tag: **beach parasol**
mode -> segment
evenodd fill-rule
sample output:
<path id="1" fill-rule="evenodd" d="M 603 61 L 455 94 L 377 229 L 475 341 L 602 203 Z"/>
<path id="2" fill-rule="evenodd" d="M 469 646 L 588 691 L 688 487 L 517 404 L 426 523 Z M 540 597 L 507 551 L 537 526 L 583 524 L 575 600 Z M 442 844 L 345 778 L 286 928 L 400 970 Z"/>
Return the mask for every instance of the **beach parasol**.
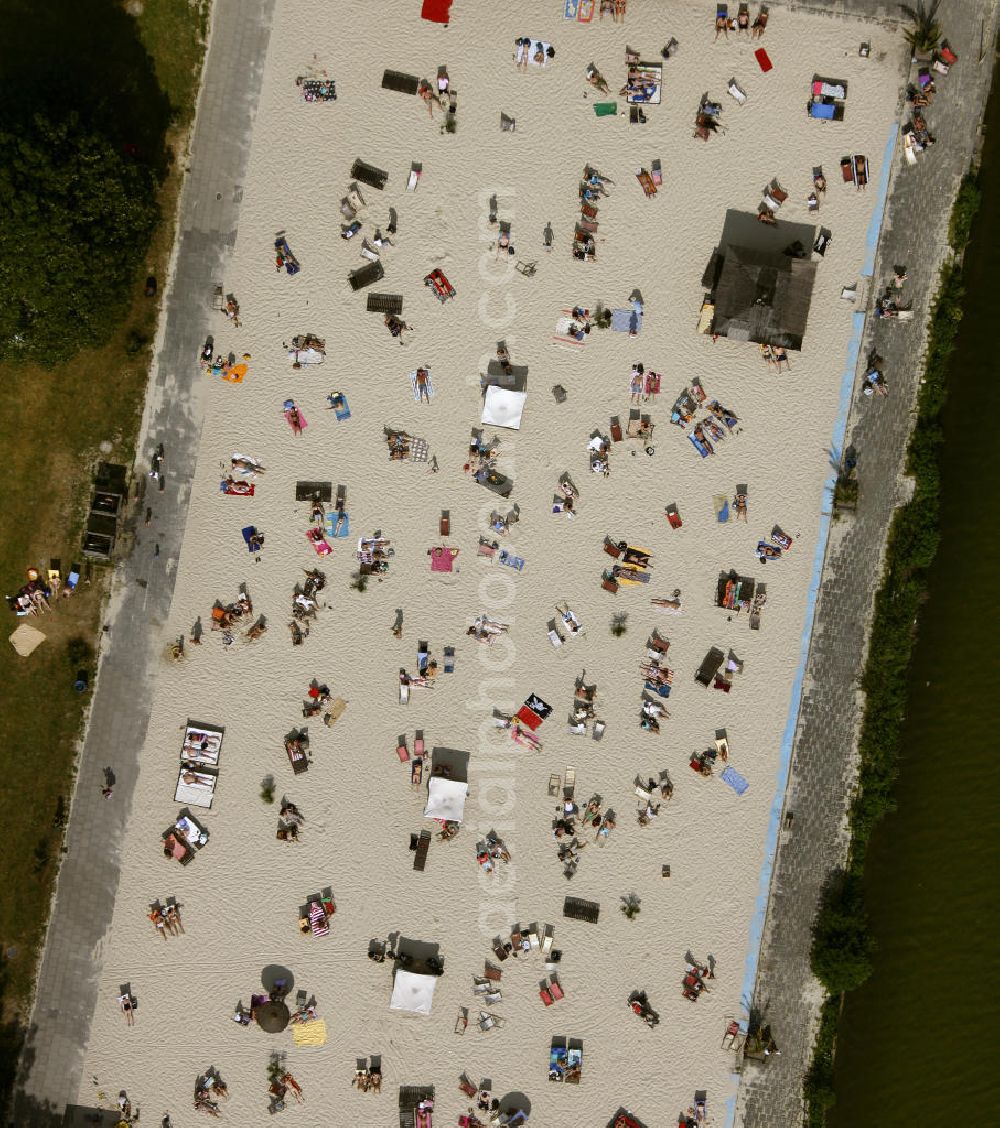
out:
<path id="1" fill-rule="evenodd" d="M 270 1001 L 255 1008 L 254 1014 L 257 1022 L 261 1029 L 268 1033 L 276 1034 L 284 1030 L 290 1021 L 290 1014 L 288 1008 L 282 1001 Z"/>

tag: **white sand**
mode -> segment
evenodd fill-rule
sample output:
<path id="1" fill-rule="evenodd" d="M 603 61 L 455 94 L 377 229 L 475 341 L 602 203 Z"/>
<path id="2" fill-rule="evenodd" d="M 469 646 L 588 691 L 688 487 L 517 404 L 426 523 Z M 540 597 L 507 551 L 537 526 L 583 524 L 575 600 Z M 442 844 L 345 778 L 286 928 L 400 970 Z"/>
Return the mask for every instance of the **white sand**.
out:
<path id="1" fill-rule="evenodd" d="M 276 15 L 235 253 L 224 285 L 240 297 L 244 328 L 213 322 L 217 348 L 254 354 L 242 387 L 204 378 L 205 429 L 174 606 L 159 648 L 244 582 L 272 628 L 260 643 L 226 654 L 214 633 L 179 666 L 163 663 L 129 829 L 114 923 L 103 950 L 103 990 L 90 1037 L 81 1100 L 92 1100 L 92 1074 L 110 1095 L 125 1086 L 153 1123 L 168 1109 L 175 1127 L 200 1121 L 190 1104 L 195 1075 L 214 1063 L 231 1086 L 230 1122 L 265 1123 L 267 1055 L 282 1050 L 307 1099 L 284 1115 L 297 1124 L 395 1123 L 398 1084 L 435 1084 L 438 1125 L 452 1124 L 468 1104 L 455 1087 L 459 1072 L 492 1078 L 496 1092 L 525 1091 L 540 1125 L 603 1124 L 622 1103 L 651 1125 L 669 1124 L 703 1087 L 718 1124 L 735 1087 L 732 1056 L 720 1050 L 725 1016 L 739 1015 L 751 920 L 800 642 L 852 314 L 839 291 L 859 275 L 898 88 L 894 64 L 856 57 L 866 27 L 774 9 L 765 41 L 776 69 L 761 75 L 748 40 L 714 43 L 710 4 L 634 4 L 626 25 L 565 23 L 555 0 L 530 17 L 457 0 L 448 30 L 419 21 L 419 2 L 353 6 L 349 19 L 318 0 L 283 0 Z M 755 348 L 696 335 L 703 272 L 729 206 L 754 211 L 773 175 L 791 193 L 780 217 L 804 222 L 813 165 L 824 165 L 830 186 L 818 219 L 834 231 L 834 247 L 820 263 L 804 349 L 780 377 L 761 363 Z M 480 417 L 478 376 L 502 335 L 531 374 L 523 431 L 500 433 L 522 518 L 510 543 L 528 562 L 520 576 L 475 558 L 477 536 L 496 499 L 461 472 L 469 433 Z M 401 293 L 416 337 L 403 349 L 345 282 L 361 243 L 340 241 L 338 206 L 355 156 L 390 171 L 386 192 L 363 188 L 376 224 L 397 208 L 400 228 L 377 291 Z M 396 734 L 421 727 L 428 741 L 471 753 L 469 819 L 455 843 L 432 843 L 426 873 L 413 873 L 407 838 L 430 824 L 394 750 Z M 171 822 L 181 725 L 189 715 L 227 727 L 209 844 L 186 870 L 160 856 L 160 832 Z M 455 1037 L 452 1026 L 501 924 L 553 921 L 566 999 L 546 1011 L 537 997 L 541 958 L 503 964 L 504 1031 Z M 303 539 L 308 507 L 294 503 L 294 481 L 306 477 L 347 485 L 352 536 L 381 528 L 397 550 L 388 580 L 351 592 L 353 539 L 319 562 Z M 310 1050 L 229 1021 L 271 962 L 288 965 L 328 1022 L 329 1044 Z M 583 69 L 592 59 L 617 91 L 626 41 L 652 58 L 671 34 L 682 51 L 665 65 L 665 95 L 642 128 L 594 116 Z M 567 883 L 555 856 L 547 779 L 575 765 L 581 801 L 598 791 L 619 816 L 608 847 L 585 849 L 576 878 Z M 394 931 L 440 945 L 446 964 L 430 1019 L 389 1014 L 390 967 L 366 960 L 367 940 Z M 634 359 L 664 374 L 652 459 L 616 445 L 610 480 L 589 474 L 584 446 L 591 431 L 628 412 L 628 369 Z M 743 429 L 703 462 L 667 416 L 675 395 L 695 376 L 740 417 Z M 647 299 L 642 337 L 595 332 L 581 350 L 551 344 L 555 318 L 572 303 L 622 305 L 635 285 Z M 669 637 L 676 684 L 660 737 L 638 731 L 639 662 L 654 624 Z M 334 730 L 312 721 L 313 769 L 294 779 L 281 744 L 313 676 L 351 702 Z M 444 63 L 459 94 L 458 134 L 445 137 L 417 99 L 379 89 L 383 66 L 432 77 Z M 588 160 L 618 182 L 601 206 L 597 264 L 569 259 L 580 170 Z M 526 753 L 483 724 L 494 704 L 514 708 L 533 690 L 554 706 L 541 754 Z M 605 533 L 654 551 L 654 583 L 612 596 L 599 589 Z M 716 573 L 732 567 L 768 583 L 769 599 L 759 634 L 712 606 Z M 291 586 L 315 563 L 326 569 L 328 602 L 305 645 L 293 651 L 286 627 Z M 458 647 L 457 671 L 398 705 L 397 669 L 414 670 L 417 639 Z M 710 745 L 717 726 L 729 730 L 732 762 L 751 784 L 744 797 L 687 769 L 688 755 Z M 608 728 L 603 744 L 565 734 L 573 680 L 585 668 Z M 540 262 L 533 280 L 506 272 L 488 251 L 487 200 L 496 191 L 520 258 Z M 850 82 L 846 123 L 811 122 L 803 110 L 815 71 Z M 732 647 L 747 663 L 730 696 L 700 688 L 691 677 L 709 646 Z M 253 500 L 218 495 L 219 462 L 240 449 L 269 466 Z M 677 794 L 650 829 L 637 827 L 632 777 L 671 770 Z M 259 780 L 270 772 L 308 819 L 299 846 L 273 840 L 278 810 L 259 801 Z M 387 461 L 381 428 L 390 422 L 429 440 L 441 471 Z M 584 1039 L 584 1083 L 558 1087 L 545 1079 L 552 1036 Z M 297 906 L 329 883 L 339 907 L 328 938 L 298 935 Z M 303 105 L 293 82 L 316 55 L 338 81 L 335 105 Z M 685 950 L 718 961 L 713 991 L 694 1006 L 679 996 Z M 515 862 L 494 881 L 480 879 L 473 846 L 493 826 L 505 836 Z M 187 937 L 161 942 L 144 915 L 149 900 L 172 895 L 182 903 Z M 327 337 L 327 364 L 293 373 L 281 342 L 305 330 Z M 512 622 L 509 651 L 486 651 L 463 636 L 479 609 Z M 431 576 L 427 557 L 445 508 L 462 570 L 454 577 Z M 551 40 L 558 54 L 546 70 L 517 73 L 510 55 L 519 34 Z M 587 636 L 553 652 L 544 627 L 562 598 L 583 618 Z M 704 90 L 723 104 L 727 133 L 705 144 L 690 136 L 694 112 Z M 711 498 L 750 483 L 750 523 L 716 525 Z M 360 1095 L 350 1086 L 355 1056 L 382 1054 L 383 1095 Z M 788 556 L 763 569 L 752 550 L 777 522 L 797 539 Z M 573 523 L 549 512 L 554 484 L 569 469 L 583 492 Z M 867 153 L 872 186 L 861 195 L 839 181 L 840 156 Z M 303 267 L 297 278 L 274 273 L 270 243 L 282 227 Z M 625 1006 L 630 990 L 645 987 L 663 1022 L 651 1033 Z M 561 918 L 567 893 L 601 902 L 599 926 Z M 443 266 L 459 296 L 442 307 L 420 282 L 432 265 Z M 433 367 L 432 404 L 414 404 L 407 375 L 419 362 Z M 647 202 L 632 173 L 659 156 L 665 187 Z M 114 999 L 126 979 L 140 998 L 136 1027 L 127 1031 Z M 238 530 L 252 522 L 267 533 L 263 563 L 250 562 Z M 311 426 L 296 440 L 280 416 L 284 398 L 295 397 Z M 323 399 L 330 390 L 346 391 L 354 417 L 338 425 Z M 683 589 L 683 616 L 654 611 L 647 599 Z M 630 923 L 617 911 L 620 896 L 640 894 L 642 914 Z M 425 168 L 416 194 L 403 191 L 411 159 Z M 743 109 L 725 95 L 732 74 L 749 94 Z M 685 525 L 672 532 L 661 512 L 677 502 Z M 402 643 L 388 632 L 396 607 L 406 610 Z M 613 613 L 628 612 L 628 634 L 610 636 Z M 516 133 L 499 132 L 500 109 L 517 117 Z M 547 220 L 557 240 L 551 255 L 540 248 Z M 548 389 L 566 386 L 570 400 L 557 407 Z M 876 48 L 899 53 L 883 31 Z"/>

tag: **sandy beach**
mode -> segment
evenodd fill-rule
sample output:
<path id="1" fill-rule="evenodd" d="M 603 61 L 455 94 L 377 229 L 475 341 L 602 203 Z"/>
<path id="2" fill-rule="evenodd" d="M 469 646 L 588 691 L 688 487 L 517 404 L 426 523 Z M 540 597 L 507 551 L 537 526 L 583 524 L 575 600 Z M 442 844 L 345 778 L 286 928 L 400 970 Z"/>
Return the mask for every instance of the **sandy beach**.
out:
<path id="1" fill-rule="evenodd" d="M 494 1096 L 523 1092 L 538 1125 L 605 1124 L 621 1106 L 648 1125 L 672 1124 L 704 1089 L 712 1123 L 723 1124 L 736 1087 L 733 1055 L 721 1047 L 727 1021 L 746 1018 L 741 987 L 800 647 L 853 316 L 840 291 L 859 279 L 899 89 L 895 44 L 881 28 L 878 57 L 858 57 L 867 26 L 773 9 L 764 39 L 715 35 L 709 6 L 632 4 L 625 24 L 568 22 L 555 2 L 532 14 L 482 13 L 456 0 L 448 29 L 420 20 L 418 2 L 352 11 L 350 29 L 319 0 L 284 0 L 276 12 L 238 233 L 223 288 L 239 297 L 241 327 L 206 309 L 216 353 L 251 354 L 242 384 L 204 375 L 201 448 L 182 557 L 173 608 L 159 640 L 164 656 L 128 833 L 113 924 L 102 952 L 103 994 L 91 1028 L 81 1103 L 125 1087 L 150 1123 L 195 1124 L 194 1080 L 213 1065 L 229 1085 L 223 1118 L 258 1124 L 266 1118 L 268 1060 L 280 1052 L 306 1097 L 282 1114 L 299 1124 L 395 1123 L 399 1086 L 434 1086 L 436 1124 L 453 1124 L 469 1107 L 456 1078 L 491 1079 Z M 754 213 L 772 177 L 788 192 L 777 221 L 830 228 L 834 241 L 818 265 L 803 348 L 777 373 L 755 346 L 697 333 L 704 272 L 730 209 Z M 174 822 L 179 749 L 189 717 L 226 729 L 212 809 L 195 813 L 210 837 L 188 867 L 163 858 L 160 834 Z M 424 816 L 429 770 L 418 788 L 395 753 L 398 735 L 467 754 L 469 794 L 458 837 L 430 845 L 425 872 L 414 872 L 409 836 L 440 827 Z M 482 411 L 481 380 L 501 338 L 528 377 L 521 429 L 483 428 L 500 439 L 498 468 L 515 482 L 506 502 L 463 470 Z M 248 1004 L 269 964 L 288 968 L 327 1024 L 327 1044 L 313 1048 L 230 1021 L 237 1000 Z M 502 1028 L 479 1033 L 473 983 L 499 934 L 536 922 L 553 924 L 563 999 L 545 1008 L 538 984 L 549 975 L 538 952 L 502 962 Z M 392 962 L 369 962 L 368 941 L 394 934 L 437 946 L 444 965 L 429 1017 L 391 1012 Z M 590 829 L 571 881 L 557 857 L 549 779 L 574 769 L 578 806 L 597 793 L 617 823 L 603 847 Z M 630 412 L 629 371 L 635 362 L 663 375 L 660 393 L 639 405 L 655 427 L 651 443 L 613 442 L 608 477 L 590 472 L 587 440 Z M 674 399 L 696 379 L 739 420 L 704 460 L 669 416 Z M 306 540 L 311 507 L 294 492 L 303 479 L 345 486 L 351 532 L 320 559 Z M 668 640 L 674 682 L 658 734 L 640 730 L 641 668 L 653 628 Z M 672 35 L 680 49 L 663 63 L 662 100 L 631 126 L 624 96 L 626 43 L 652 60 Z M 645 306 L 639 336 L 595 328 L 581 344 L 554 341 L 556 322 L 572 307 L 624 309 L 637 288 Z M 454 134 L 416 97 L 380 88 L 384 67 L 433 80 L 444 65 L 458 101 Z M 576 262 L 569 251 L 586 164 L 613 180 L 601 201 L 595 262 Z M 269 628 L 260 640 L 227 646 L 209 627 L 213 602 L 232 603 L 242 582 Z M 768 586 L 759 630 L 714 604 L 718 573 L 734 570 Z M 651 582 L 602 591 L 606 536 L 649 550 Z M 363 231 L 343 241 L 339 208 L 356 158 L 389 172 L 384 192 L 364 185 Z M 399 217 L 380 283 L 354 294 L 346 283 L 364 239 L 386 230 L 391 207 Z M 513 742 L 490 714 L 515 711 L 532 692 L 552 706 L 536 751 Z M 294 647 L 288 628 L 293 587 L 315 566 L 327 577 L 308 639 Z M 357 538 L 381 532 L 395 550 L 387 576 L 355 591 Z M 803 111 L 816 73 L 848 84 L 844 121 L 813 121 Z M 730 765 L 750 784 L 744 795 L 688 767 L 726 729 Z M 549 1047 L 554 1036 L 583 1041 L 583 1077 L 578 1086 L 548 1082 Z M 399 703 L 399 669 L 416 674 L 421 639 L 438 661 L 454 646 L 455 668 Z M 639 826 L 633 781 L 668 771 L 675 791 L 648 827 Z M 726 694 L 697 684 L 693 675 L 712 646 L 743 662 Z M 402 345 L 364 305 L 369 292 L 400 294 L 411 333 Z M 585 671 L 604 739 L 568 732 L 575 682 Z M 327 937 L 299 934 L 299 906 L 328 886 L 337 904 Z M 252 498 L 220 493 L 233 451 L 263 463 Z M 312 678 L 348 704 L 332 727 L 301 713 Z M 186 934 L 163 942 L 146 916 L 151 901 L 171 897 L 181 905 Z M 426 440 L 432 462 L 389 461 L 384 427 Z M 326 340 L 325 363 L 293 369 L 283 346 L 304 332 Z M 306 104 L 295 78 L 321 66 L 336 80 L 336 102 Z M 687 952 L 716 973 L 696 1004 L 680 995 Z M 555 46 L 548 65 L 518 71 L 512 52 L 521 35 Z M 692 137 L 693 117 L 706 90 L 726 127 L 707 142 Z M 495 829 L 512 855 L 490 875 L 477 866 L 475 845 Z M 712 497 L 733 498 L 737 482 L 748 484 L 748 521 L 718 522 Z M 282 738 L 308 724 L 312 765 L 294 776 Z M 352 1089 L 355 1058 L 381 1055 L 382 1093 Z M 274 839 L 282 795 L 305 816 L 298 843 Z M 565 601 L 584 629 L 553 649 L 547 626 Z M 510 625 L 500 644 L 479 645 L 466 631 L 480 613 Z M 554 488 L 566 472 L 580 489 L 573 519 L 552 511 Z M 794 543 L 766 567 L 754 553 L 777 524 Z M 840 181 L 844 154 L 868 156 L 868 190 Z M 601 903 L 596 925 L 562 917 L 567 895 Z M 519 572 L 476 554 L 482 535 L 526 562 Z M 302 271 L 274 270 L 275 232 L 284 231 Z M 205 635 L 176 663 L 166 653 L 200 616 Z M 642 989 L 662 1021 L 650 1031 L 626 1003 Z M 416 402 L 408 374 L 423 365 L 433 373 L 431 402 Z M 492 195 L 516 253 L 500 256 L 489 216 Z M 663 186 L 647 200 L 634 174 L 659 159 Z M 432 573 L 428 549 L 457 547 L 456 572 Z M 439 267 L 457 294 L 439 304 L 422 278 Z M 259 564 L 248 554 L 240 530 L 254 524 L 266 537 Z M 806 206 L 816 165 L 829 181 L 816 214 Z M 491 511 L 520 512 L 507 537 L 488 529 Z M 128 982 L 139 1004 L 129 1029 L 116 999 Z M 309 424 L 297 437 L 282 416 L 291 398 Z M 613 91 L 601 96 L 584 79 L 593 62 Z M 338 422 L 326 397 L 344 393 L 351 418 Z M 618 908 L 627 894 L 641 897 L 641 912 L 629 921 Z M 679 615 L 649 603 L 681 589 Z M 595 116 L 598 101 L 616 101 L 623 115 Z M 455 1036 L 457 1008 L 470 1008 L 469 1030 Z M 742 107 L 725 93 L 733 76 L 747 95 Z M 274 777 L 276 804 L 259 798 L 264 777 Z M 423 166 L 415 192 L 405 190 L 411 162 Z M 763 74 L 753 54 L 762 45 L 775 65 Z M 684 523 L 672 529 L 663 512 L 673 503 Z M 153 554 L 155 525 L 135 551 Z M 389 630 L 402 609 L 402 638 Z"/>

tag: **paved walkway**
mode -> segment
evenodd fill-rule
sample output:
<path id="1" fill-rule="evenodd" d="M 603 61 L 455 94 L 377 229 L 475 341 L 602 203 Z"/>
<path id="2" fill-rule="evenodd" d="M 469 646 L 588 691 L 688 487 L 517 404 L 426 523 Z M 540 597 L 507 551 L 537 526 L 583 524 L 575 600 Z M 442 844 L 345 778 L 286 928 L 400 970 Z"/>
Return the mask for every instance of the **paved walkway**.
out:
<path id="1" fill-rule="evenodd" d="M 912 408 L 923 363 L 924 327 L 946 247 L 950 201 L 969 164 L 990 83 L 993 51 L 978 65 L 981 18 L 986 18 L 985 43 L 993 44 L 999 15 L 992 0 L 944 0 L 940 20 L 961 61 L 939 84 L 939 94 L 926 116 L 939 142 L 913 168 L 901 165 L 899 152 L 876 264 L 875 283 L 883 282 L 897 263 L 909 267 L 905 293 L 915 302 L 915 323 L 868 320 L 861 350 L 862 361 L 873 348 L 884 358 L 890 397 L 866 399 L 856 394 L 846 438 L 857 449 L 860 496 L 855 518 L 834 523 L 826 556 L 797 729 L 786 810 L 794 811 L 793 830 L 783 832 L 776 860 L 755 996 L 783 1053 L 763 1065 L 749 1064 L 738 1095 L 736 1123 L 748 1128 L 791 1126 L 802 1123 L 801 1078 L 809 1062 L 821 995 L 809 969 L 811 925 L 825 875 L 843 863 L 846 851 L 845 803 L 854 779 L 854 743 L 863 703 L 858 689 L 874 592 L 880 584 L 885 532 L 895 507 L 906 498 L 902 459 L 912 422 Z M 861 0 L 839 0 L 856 15 L 867 5 Z"/>
<path id="2" fill-rule="evenodd" d="M 119 877 L 119 855 L 148 720 L 152 693 L 151 664 L 171 602 L 202 422 L 197 355 L 208 330 L 212 285 L 224 277 L 223 259 L 234 244 L 241 195 L 275 0 L 214 0 L 211 39 L 182 202 L 174 280 L 167 290 L 155 379 L 147 398 L 142 463 L 160 441 L 165 445 L 167 474 L 165 492 L 148 492 L 154 515 L 149 529 L 139 524 L 135 549 L 115 574 L 109 642 L 102 657 L 67 836 L 54 909 L 39 976 L 35 1006 L 22 1059 L 14 1120 L 20 1126 L 60 1123 L 67 1104 L 76 1101 L 99 979 L 119 970 L 102 967 L 103 940 L 111 920 Z M 117 779 L 111 801 L 99 794 L 106 765 L 111 765 Z"/>

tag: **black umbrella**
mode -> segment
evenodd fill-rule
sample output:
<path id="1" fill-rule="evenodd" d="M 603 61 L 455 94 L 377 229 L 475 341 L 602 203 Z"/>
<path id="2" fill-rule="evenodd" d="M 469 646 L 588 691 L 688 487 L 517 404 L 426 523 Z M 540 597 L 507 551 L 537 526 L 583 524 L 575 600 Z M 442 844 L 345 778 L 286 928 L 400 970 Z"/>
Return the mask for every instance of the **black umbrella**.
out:
<path id="1" fill-rule="evenodd" d="M 290 1021 L 290 1013 L 288 1007 L 281 1001 L 269 1001 L 255 1008 L 255 1017 L 258 1024 L 265 1032 L 275 1034 L 284 1030 Z"/>

